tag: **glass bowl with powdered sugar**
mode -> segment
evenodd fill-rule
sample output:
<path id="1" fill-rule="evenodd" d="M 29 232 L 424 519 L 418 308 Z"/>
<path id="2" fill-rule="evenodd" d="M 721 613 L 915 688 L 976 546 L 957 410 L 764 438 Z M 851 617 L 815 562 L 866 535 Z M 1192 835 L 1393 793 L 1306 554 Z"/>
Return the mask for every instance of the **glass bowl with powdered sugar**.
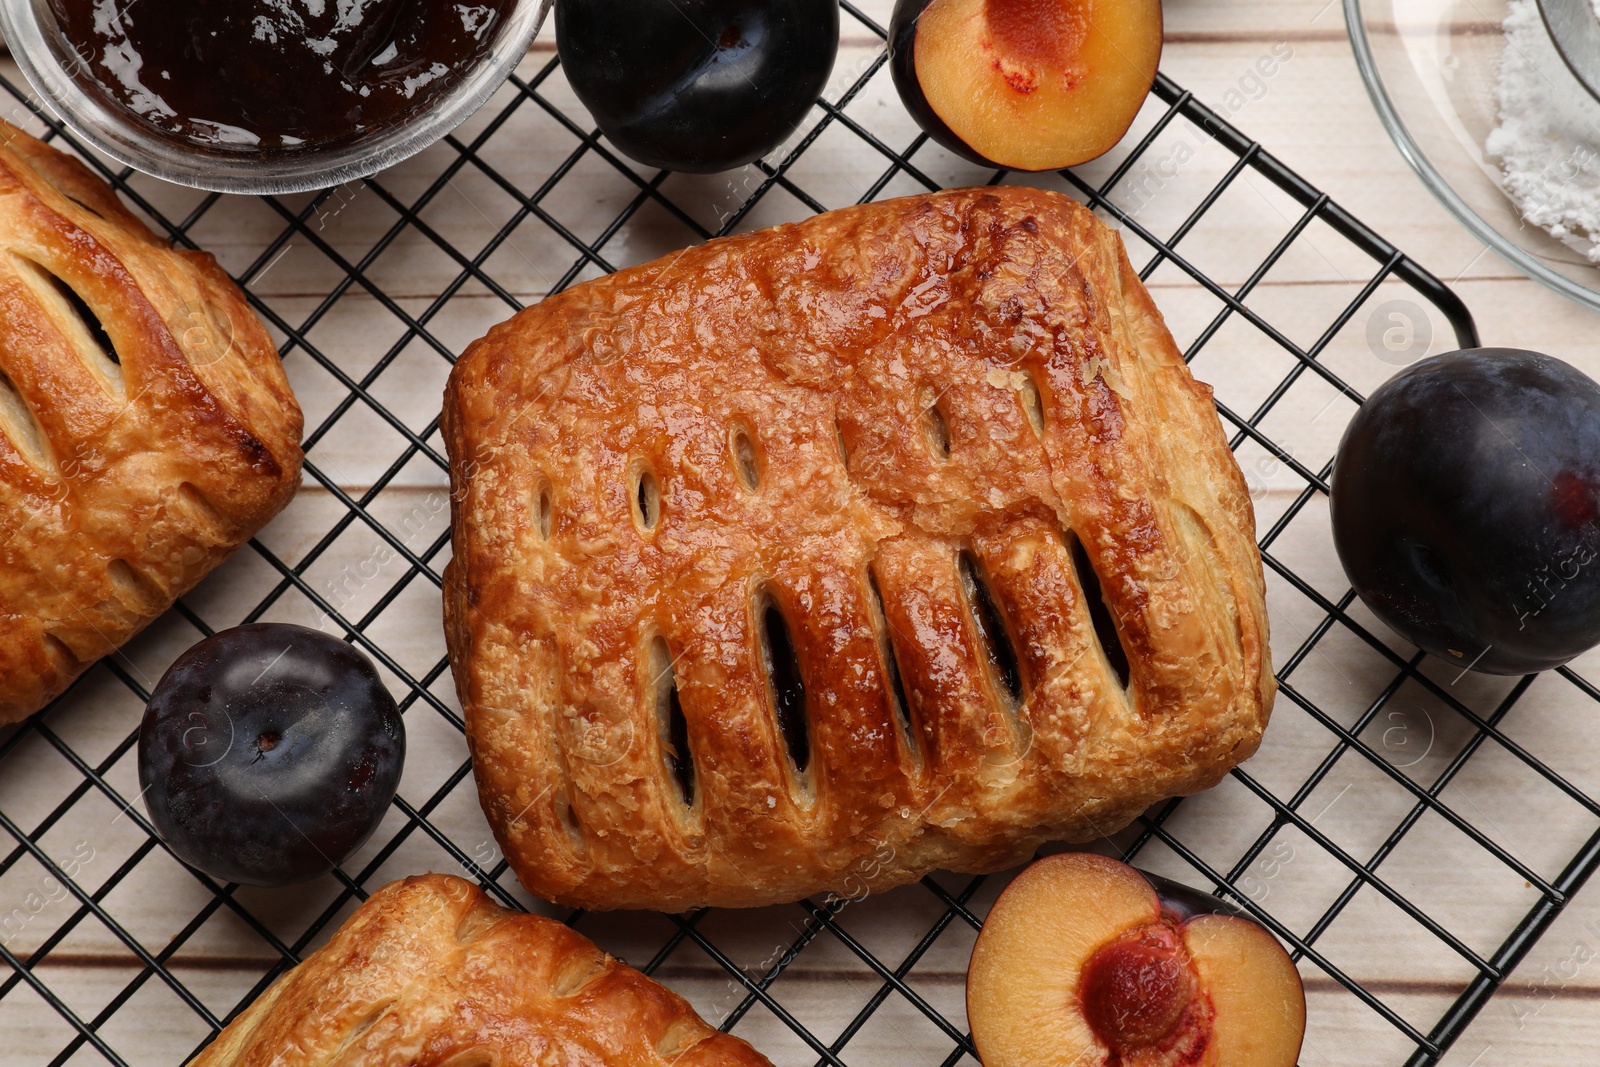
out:
<path id="1" fill-rule="evenodd" d="M 539 0 L 0 0 L 0 23 L 15 59 L 35 90 L 77 135 L 124 164 L 181 184 L 218 191 L 263 193 L 325 188 L 373 173 L 429 146 L 463 121 L 499 87 L 525 53 L 539 23 Z"/>
<path id="2" fill-rule="evenodd" d="M 1404 156 L 1446 208 L 1468 229 L 1514 266 L 1579 302 L 1600 310 L 1600 104 L 1567 68 L 1548 33 L 1535 0 L 1343 0 L 1360 71 L 1381 118 Z"/>

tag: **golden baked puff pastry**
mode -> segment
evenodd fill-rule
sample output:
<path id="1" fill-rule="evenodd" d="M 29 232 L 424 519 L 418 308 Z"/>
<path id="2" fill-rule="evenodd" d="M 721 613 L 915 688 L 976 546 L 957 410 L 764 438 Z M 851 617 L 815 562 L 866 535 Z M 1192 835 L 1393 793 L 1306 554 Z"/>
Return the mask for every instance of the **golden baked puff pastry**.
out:
<path id="1" fill-rule="evenodd" d="M 1206 789 L 1257 748 L 1274 691 L 1252 505 L 1206 387 L 1193 379 L 1115 233 L 1068 197 L 1022 188 L 955 190 L 858 207 L 696 248 L 572 288 L 497 326 L 462 357 L 447 386 L 445 429 L 452 462 L 454 556 L 444 581 L 447 634 L 483 804 L 510 865 L 534 894 L 593 909 L 740 906 L 889 888 L 937 868 L 987 872 L 1023 861 L 1045 840 L 1086 841 L 1117 830 L 1157 800 Z"/>
<path id="2" fill-rule="evenodd" d="M 160 614 L 284 507 L 299 483 L 302 418 L 272 342 L 228 277 L 208 254 L 173 250 L 154 236 L 83 164 L 0 122 L 0 725 L 23 719 L 57 695 L 92 663 L 112 651 Z"/>
<path id="3" fill-rule="evenodd" d="M 708 1026 L 682 997 L 602 952 L 584 936 L 556 921 L 498 907 L 475 885 L 454 876 L 432 874 L 390 883 L 373 894 L 322 947 L 281 978 L 221 1032 L 188 1067 L 532 1067 L 545 1064 L 581 1067 L 771 1067 L 768 1061 L 743 1041 Z"/>

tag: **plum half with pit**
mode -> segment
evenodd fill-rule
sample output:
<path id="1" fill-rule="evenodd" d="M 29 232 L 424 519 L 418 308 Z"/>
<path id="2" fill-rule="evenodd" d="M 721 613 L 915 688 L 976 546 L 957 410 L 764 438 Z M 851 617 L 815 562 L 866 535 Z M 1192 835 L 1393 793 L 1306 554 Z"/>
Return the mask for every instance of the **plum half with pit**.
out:
<path id="1" fill-rule="evenodd" d="M 151 822 L 175 854 L 186 863 L 221 880 L 269 887 L 303 881 L 328 872 L 358 850 L 378 826 L 396 792 L 406 751 L 403 718 L 369 658 L 347 643 L 317 630 L 286 624 L 253 624 L 222 631 L 200 642 L 177 660 L 156 686 L 141 725 L 137 748 L 140 783 Z"/>
<path id="2" fill-rule="evenodd" d="M 1303 986 L 1293 962 L 1271 933 L 1216 899 L 1093 853 L 1063 853 L 1035 861 L 1010 884 L 993 906 L 975 943 L 967 980 L 967 1007 L 974 1043 L 985 1067 L 1081 1067 L 1116 1064 L 1125 1067 L 1293 1067 L 1302 1044 L 1306 1018 Z"/>
<path id="3" fill-rule="evenodd" d="M 1473 349 L 1427 358 L 1397 374 L 1374 392 L 1346 429 L 1332 472 L 1331 513 L 1336 550 L 1354 590 L 1379 619 L 1410 642 L 1461 667 L 1494 674 L 1524 674 L 1557 667 L 1600 642 L 1600 385 L 1573 367 L 1548 355 L 1513 349 Z"/>
<path id="4" fill-rule="evenodd" d="M 648 166 L 691 172 L 717 172 L 748 164 L 778 147 L 798 127 L 826 87 L 838 49 L 840 9 L 837 0 L 680 0 L 640 3 L 630 0 L 556 0 L 554 10 L 558 54 L 570 85 L 606 137 L 625 154 Z"/>
<path id="5" fill-rule="evenodd" d="M 1162 50 L 1163 20 L 1160 0 L 896 0 L 889 31 L 892 73 L 898 92 L 914 119 L 939 144 L 974 163 L 1033 172 L 1063 168 L 1092 160 L 1114 147 L 1132 124 L 1153 84 Z"/>

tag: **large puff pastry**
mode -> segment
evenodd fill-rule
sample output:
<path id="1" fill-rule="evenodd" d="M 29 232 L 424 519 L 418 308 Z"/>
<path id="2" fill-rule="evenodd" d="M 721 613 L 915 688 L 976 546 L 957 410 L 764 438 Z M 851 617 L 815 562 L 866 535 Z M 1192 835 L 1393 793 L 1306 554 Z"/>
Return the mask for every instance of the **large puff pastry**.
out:
<path id="1" fill-rule="evenodd" d="M 453 473 L 454 556 L 445 578 L 446 629 L 482 801 L 507 858 L 532 893 L 591 908 L 763 905 L 821 891 L 852 895 L 910 881 L 935 868 L 986 872 L 1019 863 L 1047 840 L 1085 841 L 1119 829 L 1155 801 L 1208 788 L 1257 748 L 1274 691 L 1251 502 L 1206 388 L 1192 377 L 1114 232 L 1069 198 L 1020 187 L 955 190 L 862 206 L 699 247 L 566 290 L 496 327 L 465 354 L 449 379 L 444 420 Z"/>
<path id="2" fill-rule="evenodd" d="M 90 664 L 114 650 L 167 608 L 284 507 L 299 483 L 302 418 L 271 340 L 231 281 L 208 254 L 171 250 L 121 205 L 113 191 L 79 162 L 0 122 L 0 725 L 25 718 L 58 694 Z"/>
<path id="3" fill-rule="evenodd" d="M 220 1033 L 188 1067 L 556 1067 L 771 1067 L 768 1061 L 743 1041 L 708 1026 L 682 997 L 600 951 L 591 941 L 557 921 L 496 907 L 477 886 L 453 876 L 434 874 L 393 882 L 373 894 L 324 946 L 280 979 Z"/>

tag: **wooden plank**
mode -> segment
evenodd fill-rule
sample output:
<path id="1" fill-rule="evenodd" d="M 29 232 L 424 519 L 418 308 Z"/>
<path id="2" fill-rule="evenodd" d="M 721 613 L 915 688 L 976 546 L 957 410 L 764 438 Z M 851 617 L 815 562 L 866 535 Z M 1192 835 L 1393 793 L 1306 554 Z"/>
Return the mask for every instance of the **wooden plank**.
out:
<path id="1" fill-rule="evenodd" d="M 1167 3 L 1166 71 L 1463 293 L 1489 342 L 1544 348 L 1600 376 L 1589 314 L 1512 272 L 1458 228 L 1412 175 L 1370 112 L 1334 6 L 1307 0 L 1221 2 Z M 1600 901 L 1581 895 L 1448 1062 L 1529 1062 L 1575 1062 L 1592 1045 L 1600 986 Z M 1417 800 L 1366 756 L 1345 755 L 1303 807 L 1311 831 L 1281 831 L 1243 875 L 1252 897 L 1301 934 L 1351 878 L 1313 833 L 1364 861 Z M 1437 918 L 1473 952 L 1489 952 L 1534 893 L 1485 847 L 1430 813 L 1379 871 L 1396 892 Z M 1317 944 L 1333 964 L 1370 985 L 1397 1013 L 1426 1029 L 1472 967 L 1383 896 L 1364 889 Z M 1507 853 L 1549 879 L 1596 820 L 1505 752 L 1484 752 L 1442 799 Z M 257 291 L 297 327 L 342 275 L 318 246 L 356 260 L 393 225 L 396 215 L 374 191 L 349 190 L 257 268 Z M 1331 235 L 1310 232 L 1250 302 L 1294 338 L 1343 304 L 1368 266 Z M 1244 181 L 1217 208 L 1220 226 L 1196 228 L 1183 250 L 1220 281 L 1237 285 L 1295 217 L 1291 204 L 1259 181 Z M 1600 788 L 1592 705 L 1565 685 L 1543 680 L 1506 723 L 1507 733 L 1586 790 Z M 1421 692 L 1408 693 L 1360 734 L 1374 756 L 1408 780 L 1426 784 L 1471 737 L 1465 719 Z M 1306 1064 L 1398 1062 L 1408 1050 L 1395 1029 L 1306 963 L 1313 992 Z M 1230 161 L 1176 130 L 1122 189 L 1155 232 L 1169 232 Z M 777 996 L 822 1035 L 836 1034 L 877 985 L 838 944 L 808 950 Z M 1343 725 L 1355 722 L 1390 671 L 1351 636 L 1336 633 L 1289 680 Z M 146 861 L 107 905 L 153 950 L 206 901 L 206 893 L 170 860 Z M 1182 808 L 1173 829 L 1225 870 L 1270 822 L 1271 811 L 1245 787 L 1233 781 Z M 182 976 L 224 1012 L 271 956 L 240 923 L 215 919 L 180 956 Z M 143 838 L 114 802 L 92 798 L 43 838 L 46 853 L 63 861 L 82 855 L 80 881 L 92 890 Z M 310 339 L 350 373 L 361 374 L 407 334 L 406 324 L 370 294 L 351 292 L 316 325 Z M 407 570 L 359 523 L 307 575 L 314 589 L 359 614 Z M 125 950 L 91 918 L 38 973 L 89 1015 L 132 975 L 107 961 Z M 87 758 L 108 753 L 135 726 L 141 709 L 102 667 L 50 724 Z M 1335 734 L 1285 699 L 1248 774 L 1283 796 L 1333 750 Z M 517 207 L 490 177 L 469 168 L 423 215 L 441 236 L 476 251 Z M 371 272 L 410 317 L 420 315 L 461 269 L 425 235 L 408 229 Z M 1285 357 L 1257 332 L 1244 328 L 1222 335 L 1196 366 L 1241 410 L 1281 375 Z M 143 1061 L 174 1062 L 198 1040 L 187 1012 L 154 983 L 106 1034 Z M 531 220 L 486 267 L 517 301 L 534 300 L 579 257 L 548 225 Z M 77 781 L 60 757 L 35 737 L 7 763 L 0 809 L 32 828 Z M 846 1050 L 862 1063 L 939 1062 L 952 1044 L 898 998 Z M 444 532 L 441 471 L 418 462 L 381 496 L 375 514 L 416 550 Z M 195 234 L 236 271 L 256 263 L 285 222 L 253 201 L 226 198 Z M 429 668 L 442 651 L 433 586 L 420 579 L 372 631 L 413 671 Z M 362 491 L 396 454 L 391 432 L 361 417 L 332 435 L 313 457 L 346 489 Z M 1330 454 L 1347 413 L 1311 380 L 1284 401 L 1284 420 L 1270 427 L 1315 467 Z M 890 960 L 937 914 L 915 886 L 853 908 L 845 920 Z M 0 879 L 0 905 L 42 903 L 7 946 L 25 952 L 75 912 L 38 865 L 25 860 Z M 461 736 L 421 708 L 404 793 L 420 801 L 465 758 Z M 245 552 L 190 599 L 203 616 L 225 623 L 271 588 L 277 575 Z M 797 908 L 719 917 L 715 939 L 756 967 L 805 920 Z M 46 1059 L 61 1045 L 61 1022 L 28 992 L 0 1000 L 0 1025 L 22 1063 Z M 915 988 L 961 1026 L 960 987 L 971 930 L 953 927 L 916 971 Z M 1272 550 L 1329 597 L 1344 589 L 1316 506 Z M 842 144 L 807 160 L 801 184 L 840 204 L 885 164 L 869 150 Z M 519 135 L 495 140 L 492 163 L 512 174 L 544 174 L 572 148 L 571 137 L 532 117 Z M 553 193 L 547 211 L 576 233 L 619 210 L 634 189 L 597 166 L 581 191 Z M 510 307 L 472 281 L 430 321 L 429 332 L 456 352 Z M 418 431 L 431 419 L 444 360 L 414 338 L 399 357 L 409 388 L 384 395 Z M 299 558 L 343 508 L 314 486 L 262 538 L 287 558 Z M 663 975 L 715 1018 L 737 1003 L 738 993 L 694 951 L 684 950 Z M 1359 388 L 1371 389 L 1397 365 L 1371 348 L 1363 316 L 1328 350 L 1329 364 Z M 603 250 L 617 266 L 680 246 L 690 233 L 664 213 L 650 212 Z M 118 662 L 147 685 L 196 634 L 170 618 L 131 645 Z M 1216 304 L 1168 267 L 1151 284 L 1180 338 L 1199 333 Z M 594 916 L 582 927 L 611 949 L 637 959 L 665 937 L 664 919 Z M 1274 650 L 1281 659 L 1323 618 L 1314 605 L 1276 579 L 1272 591 Z M 327 901 L 325 891 L 295 898 L 247 890 L 246 902 L 291 940 Z M 850 112 L 895 146 L 914 137 L 881 74 Z M 435 820 L 471 853 L 493 848 L 467 782 L 443 804 Z M 707 205 L 698 221 L 712 229 L 749 176 L 675 180 L 674 196 Z M 1244 453 L 1264 522 L 1281 513 L 1297 487 L 1281 466 Z M 784 1064 L 814 1061 L 781 1024 L 759 1007 L 739 1029 Z M 311 360 L 291 352 L 288 365 L 313 420 L 343 394 Z M 442 147 L 380 179 L 401 200 L 415 196 L 451 153 Z M 1483 714 L 1505 689 L 1500 682 L 1439 672 L 1439 683 Z M 436 847 L 414 836 L 384 872 L 460 868 Z M 871 60 L 876 45 L 848 26 L 836 80 Z M 164 210 L 181 211 L 196 195 L 138 180 Z M 269 617 L 317 623 L 318 613 L 293 593 Z M 802 212 L 778 195 L 751 225 Z M 966 172 L 935 155 L 917 160 L 943 181 Z M 125 797 L 138 792 L 126 757 L 110 776 Z M 1145 861 L 1176 874 L 1184 864 L 1155 845 Z M 1443 322 L 1430 321 L 1436 352 L 1446 344 Z M 530 63 L 548 57 L 548 30 Z M 433 690 L 453 707 L 447 680 Z M 866 6 L 881 23 L 888 5 Z"/>

